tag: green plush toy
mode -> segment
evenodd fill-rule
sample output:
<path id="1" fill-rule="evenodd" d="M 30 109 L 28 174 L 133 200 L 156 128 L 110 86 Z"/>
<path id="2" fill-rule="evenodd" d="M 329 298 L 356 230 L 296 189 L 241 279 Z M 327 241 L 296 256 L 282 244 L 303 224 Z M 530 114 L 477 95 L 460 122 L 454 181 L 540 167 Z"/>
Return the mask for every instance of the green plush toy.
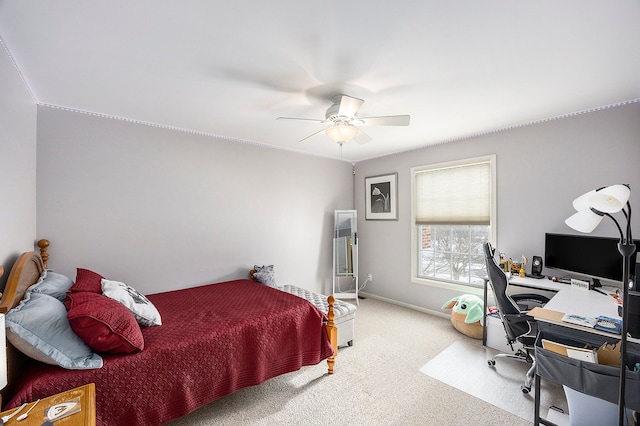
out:
<path id="1" fill-rule="evenodd" d="M 481 321 L 484 314 L 484 305 L 482 300 L 477 296 L 468 294 L 464 294 L 451 299 L 443 305 L 442 309 L 452 309 L 451 318 L 452 324 L 456 330 L 472 338 L 481 339 L 483 333 Z"/>

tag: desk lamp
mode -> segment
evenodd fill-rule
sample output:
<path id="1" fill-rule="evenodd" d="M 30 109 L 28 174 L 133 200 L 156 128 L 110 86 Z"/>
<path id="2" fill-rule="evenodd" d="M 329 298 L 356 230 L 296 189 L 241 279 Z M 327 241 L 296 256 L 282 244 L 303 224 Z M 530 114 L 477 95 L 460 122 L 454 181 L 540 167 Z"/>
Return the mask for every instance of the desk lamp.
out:
<path id="1" fill-rule="evenodd" d="M 622 276 L 623 288 L 622 323 L 620 353 L 621 353 L 619 395 L 619 411 L 618 418 L 620 426 L 624 426 L 625 402 L 626 366 L 627 356 L 626 349 L 628 325 L 628 297 L 630 281 L 630 258 L 635 252 L 636 248 L 631 235 L 631 207 L 629 203 L 630 193 L 630 186 L 618 184 L 593 190 L 575 199 L 573 205 L 577 212 L 564 221 L 568 226 L 580 232 L 591 233 L 598 225 L 605 216 L 611 218 L 617 227 L 620 235 L 618 246 L 619 251 L 623 258 L 623 272 Z M 612 215 L 621 211 L 626 219 L 626 227 L 624 231 L 618 222 Z"/>
<path id="2" fill-rule="evenodd" d="M 7 366 L 7 354 L 6 339 L 5 322 L 5 318 L 4 314 L 0 314 L 0 390 L 4 389 L 8 385 Z M 0 277 L 3 275 L 4 271 L 3 267 L 0 264 Z M 2 407 L 0 396 L 0 411 Z"/>

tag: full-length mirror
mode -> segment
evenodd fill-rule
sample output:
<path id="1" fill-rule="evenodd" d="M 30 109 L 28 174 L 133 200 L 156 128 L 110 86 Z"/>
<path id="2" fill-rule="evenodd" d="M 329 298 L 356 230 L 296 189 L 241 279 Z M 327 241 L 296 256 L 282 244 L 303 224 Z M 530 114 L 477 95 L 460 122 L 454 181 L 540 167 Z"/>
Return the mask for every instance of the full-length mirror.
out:
<path id="1" fill-rule="evenodd" d="M 358 257 L 357 234 L 357 212 L 354 210 L 336 210 L 334 218 L 334 235 L 333 244 L 334 254 L 333 293 L 335 297 L 344 298 L 357 298 L 358 280 Z"/>

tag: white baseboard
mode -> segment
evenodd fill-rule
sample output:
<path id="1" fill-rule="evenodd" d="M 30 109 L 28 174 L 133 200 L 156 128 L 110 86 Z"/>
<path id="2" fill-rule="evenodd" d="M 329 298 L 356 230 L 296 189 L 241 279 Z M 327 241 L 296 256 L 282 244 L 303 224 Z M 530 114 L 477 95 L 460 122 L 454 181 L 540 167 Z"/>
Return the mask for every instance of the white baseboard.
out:
<path id="1" fill-rule="evenodd" d="M 359 296 L 380 300 L 392 304 L 404 307 L 425 313 L 433 315 L 444 318 L 450 318 L 450 313 L 448 312 L 435 311 L 418 306 L 390 299 L 376 295 L 371 294 L 363 292 L 359 292 Z"/>

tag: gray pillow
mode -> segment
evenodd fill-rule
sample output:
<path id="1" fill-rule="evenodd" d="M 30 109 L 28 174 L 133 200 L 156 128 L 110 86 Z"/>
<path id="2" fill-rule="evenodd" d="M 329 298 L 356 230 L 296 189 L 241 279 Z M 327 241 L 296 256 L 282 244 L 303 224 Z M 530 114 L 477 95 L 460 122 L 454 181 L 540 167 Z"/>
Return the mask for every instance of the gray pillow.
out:
<path id="1" fill-rule="evenodd" d="M 63 302 L 66 297 L 66 293 L 73 284 L 72 280 L 64 275 L 57 273 L 52 270 L 44 270 L 40 278 L 37 283 L 30 287 L 29 292 L 34 292 L 49 295 Z"/>
<path id="2" fill-rule="evenodd" d="M 5 317 L 7 339 L 19 350 L 29 357 L 44 363 L 56 365 L 69 369 L 88 369 L 101 368 L 103 364 L 101 356 L 95 353 L 73 332 L 68 321 L 66 308 L 61 301 L 49 295 L 35 292 L 27 292 L 24 298 L 18 306 L 8 312 Z"/>
<path id="3" fill-rule="evenodd" d="M 275 279 L 275 273 L 273 265 L 266 266 L 262 266 L 254 265 L 254 280 L 262 284 L 266 285 L 270 287 L 277 287 Z"/>

